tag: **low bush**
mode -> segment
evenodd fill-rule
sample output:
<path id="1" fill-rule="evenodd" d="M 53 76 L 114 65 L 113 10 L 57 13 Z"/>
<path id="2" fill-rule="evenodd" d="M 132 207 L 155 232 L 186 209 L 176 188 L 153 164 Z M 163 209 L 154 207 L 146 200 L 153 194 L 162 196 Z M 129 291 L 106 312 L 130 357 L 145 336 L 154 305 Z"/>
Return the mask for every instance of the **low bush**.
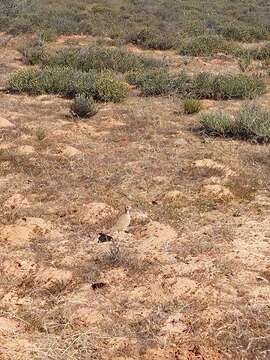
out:
<path id="1" fill-rule="evenodd" d="M 232 116 L 226 113 L 213 113 L 203 114 L 201 118 L 201 123 L 205 132 L 220 136 L 229 136 L 246 139 L 250 139 L 259 142 L 270 142 L 270 112 L 255 104 L 246 104 L 236 113 Z"/>
<path id="2" fill-rule="evenodd" d="M 129 34 L 126 39 L 127 41 L 142 47 L 146 49 L 161 50 L 167 50 L 172 48 L 176 46 L 176 42 L 172 34 L 167 34 L 161 33 L 156 30 L 148 29 L 150 28 L 145 28 L 145 29 L 135 32 Z"/>
<path id="3" fill-rule="evenodd" d="M 171 90 L 171 81 L 169 75 L 166 71 L 157 70 L 155 71 L 151 71 L 140 75 L 140 74 L 135 78 L 133 79 L 134 81 L 141 91 L 141 95 L 146 96 L 157 96 L 161 95 L 166 94 Z"/>
<path id="4" fill-rule="evenodd" d="M 36 68 L 19 70 L 10 76 L 8 81 L 7 88 L 10 92 L 22 93 L 24 92 L 32 95 L 49 94 L 56 94 L 68 97 L 74 97 L 79 94 L 82 94 L 86 96 L 93 96 L 96 100 L 103 101 L 121 101 L 127 94 L 127 85 L 124 83 L 118 80 L 110 73 L 98 73 L 94 71 L 85 73 L 68 67 L 55 66 L 53 67 L 45 67 L 41 69 Z"/>
<path id="5" fill-rule="evenodd" d="M 221 32 L 222 36 L 227 39 L 230 40 L 242 42 L 247 42 L 264 40 L 268 38 L 269 38 L 269 33 L 266 28 L 258 27 L 247 27 L 245 28 L 238 25 L 229 25 L 225 27 L 221 30 Z"/>
<path id="6" fill-rule="evenodd" d="M 181 46 L 179 50 L 180 55 L 193 56 L 209 56 L 213 55 L 217 53 L 223 53 L 227 54 L 235 51 L 235 46 L 230 43 L 231 42 L 226 41 L 223 37 L 215 35 L 203 35 L 186 40 Z"/>
<path id="7" fill-rule="evenodd" d="M 93 98 L 91 97 L 87 97 L 87 96 L 83 94 L 78 94 L 80 95 L 76 95 L 71 106 L 71 113 L 79 117 L 84 118 L 93 116 L 97 113 L 97 109 L 96 104 Z"/>
<path id="8" fill-rule="evenodd" d="M 78 47 L 66 48 L 60 49 L 46 57 L 41 63 L 52 66 L 58 65 L 65 66 L 69 66 L 84 71 L 88 71 L 92 69 L 99 71 L 110 70 L 123 73 L 133 70 L 144 69 L 148 68 L 159 67 L 163 65 L 162 61 L 156 59 L 139 56 L 131 53 L 127 51 L 115 48 L 108 48 L 97 46 L 85 48 Z"/>
<path id="9" fill-rule="evenodd" d="M 217 75 L 209 73 L 201 73 L 194 78 L 192 86 L 192 91 L 193 95 L 199 98 L 214 99 L 218 100 L 223 99 L 230 99 L 237 98 L 241 99 L 248 98 L 252 99 L 253 98 L 264 93 L 266 89 L 264 82 L 260 79 L 256 77 L 249 76 L 242 74 L 219 74 Z"/>
<path id="10" fill-rule="evenodd" d="M 115 78 L 111 72 L 105 72 L 98 76 L 96 81 L 95 84 L 95 96 L 97 100 L 106 102 L 110 101 L 115 102 L 119 102 L 126 98 L 128 93 L 128 89 L 127 84 L 122 81 L 115 79 Z"/>
<path id="11" fill-rule="evenodd" d="M 184 102 L 183 107 L 184 105 L 184 113 L 189 115 L 190 114 L 198 113 L 201 109 L 201 104 L 199 100 L 191 98 L 187 99 L 185 99 Z"/>

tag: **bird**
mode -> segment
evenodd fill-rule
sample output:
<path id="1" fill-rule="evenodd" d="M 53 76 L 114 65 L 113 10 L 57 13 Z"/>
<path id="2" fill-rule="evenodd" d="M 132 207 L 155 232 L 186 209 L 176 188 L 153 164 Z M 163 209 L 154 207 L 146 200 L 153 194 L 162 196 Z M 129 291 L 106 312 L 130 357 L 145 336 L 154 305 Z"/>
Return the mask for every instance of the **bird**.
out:
<path id="1" fill-rule="evenodd" d="M 131 221 L 131 217 L 130 212 L 131 208 L 130 206 L 126 206 L 125 209 L 125 213 L 120 216 L 113 227 L 111 228 L 109 233 L 111 234 L 119 232 L 127 232 L 129 226 Z"/>

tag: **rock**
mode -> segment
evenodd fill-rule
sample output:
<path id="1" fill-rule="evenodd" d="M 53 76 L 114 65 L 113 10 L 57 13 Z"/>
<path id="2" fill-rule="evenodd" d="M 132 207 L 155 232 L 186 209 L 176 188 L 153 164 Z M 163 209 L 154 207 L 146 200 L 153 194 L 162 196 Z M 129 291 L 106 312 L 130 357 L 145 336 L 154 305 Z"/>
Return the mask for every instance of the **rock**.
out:
<path id="1" fill-rule="evenodd" d="M 20 323 L 17 321 L 16 320 L 3 317 L 0 317 L 0 335 L 3 335 L 12 334 L 19 331 L 22 327 Z"/>
<path id="2" fill-rule="evenodd" d="M 104 203 L 91 203 L 87 205 L 81 210 L 81 219 L 82 221 L 93 225 L 98 223 L 103 220 L 113 215 L 114 211 L 114 209 L 110 206 Z"/>
<path id="3" fill-rule="evenodd" d="M 7 199 L 4 204 L 5 207 L 13 209 L 22 207 L 26 207 L 29 206 L 29 202 L 27 200 L 23 195 L 19 194 L 14 194 L 14 195 Z"/>
<path id="4" fill-rule="evenodd" d="M 23 218 L 18 221 L 13 225 L 7 225 L 3 226 L 0 232 L 0 240 L 10 245 L 15 247 L 20 246 L 24 247 L 24 246 L 28 245 L 32 238 L 37 235 L 43 235 L 48 232 L 51 228 L 50 223 L 46 222 L 40 218 Z"/>
<path id="5" fill-rule="evenodd" d="M 230 200 L 234 198 L 234 196 L 232 192 L 225 186 L 217 184 L 209 184 L 211 185 L 207 185 L 203 186 L 203 188 L 202 193 L 206 196 L 214 197 L 221 200 Z"/>
<path id="6" fill-rule="evenodd" d="M 63 155 L 70 157 L 73 157 L 81 154 L 81 151 L 80 151 L 74 147 L 72 146 L 67 145 L 62 151 Z"/>
<path id="7" fill-rule="evenodd" d="M 29 155 L 35 153 L 35 150 L 33 146 L 28 145 L 24 145 L 19 147 L 18 146 L 17 152 L 22 155 Z"/>
<path id="8" fill-rule="evenodd" d="M 2 117 L 0 117 L 0 128 L 11 128 L 15 127 L 15 125 L 6 119 Z"/>
<path id="9" fill-rule="evenodd" d="M 196 281 L 193 280 L 186 277 L 180 277 L 182 278 L 178 278 L 176 282 L 172 287 L 172 296 L 175 298 L 183 296 L 185 294 L 189 293 L 189 294 L 193 292 L 197 289 L 197 285 Z"/>
<path id="10" fill-rule="evenodd" d="M 236 174 L 230 169 L 224 165 L 217 162 L 211 159 L 206 159 L 206 158 L 204 159 L 197 160 L 194 162 L 194 166 L 197 168 L 206 168 L 218 170 L 223 171 L 226 177 L 233 176 Z"/>
<path id="11" fill-rule="evenodd" d="M 173 190 L 169 191 L 169 192 L 165 194 L 164 199 L 170 201 L 171 201 L 175 200 L 181 196 L 181 192 L 177 190 Z"/>
<path id="12" fill-rule="evenodd" d="M 174 143 L 177 147 L 178 146 L 184 146 L 188 144 L 188 143 L 185 139 L 181 138 L 177 139 L 174 141 Z"/>
<path id="13" fill-rule="evenodd" d="M 51 267 L 49 268 L 42 269 L 37 273 L 36 277 L 36 281 L 37 283 L 42 285 L 42 287 L 48 290 L 53 288 L 58 285 L 62 288 L 66 287 L 71 281 L 72 279 L 72 272 L 67 270 L 58 269 L 56 268 Z"/>

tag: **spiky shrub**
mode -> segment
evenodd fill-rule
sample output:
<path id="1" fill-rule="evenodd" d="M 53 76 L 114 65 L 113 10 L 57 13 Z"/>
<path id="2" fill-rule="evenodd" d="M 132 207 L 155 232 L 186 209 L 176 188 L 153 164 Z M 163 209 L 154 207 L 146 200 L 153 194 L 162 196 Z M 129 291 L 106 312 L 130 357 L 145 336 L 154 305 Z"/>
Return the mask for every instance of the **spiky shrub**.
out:
<path id="1" fill-rule="evenodd" d="M 221 112 L 218 112 L 214 113 L 208 113 L 202 114 L 200 121 L 201 124 L 205 132 L 213 135 L 222 136 L 226 136 L 231 133 L 232 125 L 232 119 L 227 113 Z"/>
<path id="2" fill-rule="evenodd" d="M 217 75 L 209 73 L 202 73 L 194 78 L 192 86 L 192 91 L 193 95 L 199 98 L 204 98 L 220 100 L 221 99 L 230 99 L 237 98 L 241 99 L 248 98 L 252 99 L 253 98 L 264 93 L 266 89 L 266 87 L 263 81 L 257 77 L 240 74 L 232 75 L 234 74 L 219 74 Z"/>
<path id="3" fill-rule="evenodd" d="M 95 96 L 99 101 L 110 102 L 110 101 L 115 102 L 119 102 L 126 98 L 128 94 L 128 87 L 126 83 L 115 78 L 115 76 L 110 72 L 103 72 L 97 79 L 95 82 Z"/>
<path id="4" fill-rule="evenodd" d="M 179 50 L 180 55 L 197 56 L 210 56 L 220 52 L 228 54 L 234 50 L 234 46 L 230 43 L 220 36 L 214 35 L 203 35 L 201 36 L 195 37 L 187 40 L 182 44 Z"/>
<path id="5" fill-rule="evenodd" d="M 97 109 L 96 104 L 93 98 L 91 97 L 87 97 L 86 95 L 82 94 L 77 94 L 71 105 L 71 113 L 79 117 L 84 118 L 93 116 L 97 113 Z"/>
<path id="6" fill-rule="evenodd" d="M 183 107 L 184 105 L 184 113 L 189 115 L 190 114 L 198 113 L 201 109 L 201 104 L 199 100 L 191 98 L 187 99 L 185 99 L 184 102 Z"/>
<path id="7" fill-rule="evenodd" d="M 234 131 L 235 135 L 243 138 L 247 138 L 252 139 L 258 141 L 262 141 L 269 142 L 270 138 L 270 111 L 264 109 L 260 106 L 255 104 L 248 104 L 243 106 L 240 110 L 236 115 L 234 126 Z"/>

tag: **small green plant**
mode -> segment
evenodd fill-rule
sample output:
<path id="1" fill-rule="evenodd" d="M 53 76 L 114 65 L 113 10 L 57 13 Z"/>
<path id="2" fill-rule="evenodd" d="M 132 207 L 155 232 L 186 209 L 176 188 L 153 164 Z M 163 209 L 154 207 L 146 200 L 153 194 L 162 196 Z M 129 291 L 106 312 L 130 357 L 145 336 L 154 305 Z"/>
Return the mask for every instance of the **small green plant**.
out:
<path id="1" fill-rule="evenodd" d="M 56 40 L 57 36 L 56 32 L 52 29 L 44 29 L 46 30 L 41 30 L 38 35 L 39 38 L 44 42 L 52 42 Z"/>
<path id="2" fill-rule="evenodd" d="M 201 109 L 201 104 L 199 100 L 191 98 L 187 99 L 185 99 L 184 102 L 183 107 L 184 105 L 184 113 L 187 114 L 191 114 L 198 113 Z"/>
<path id="3" fill-rule="evenodd" d="M 94 99 L 90 97 L 90 98 L 82 94 L 78 95 L 77 94 L 71 105 L 71 114 L 82 118 L 90 117 L 94 116 L 97 112 L 97 108 Z"/>
<path id="4" fill-rule="evenodd" d="M 119 102 L 126 98 L 128 94 L 128 87 L 126 83 L 115 78 L 113 74 L 110 72 L 103 72 L 97 79 L 95 83 L 95 97 L 100 101 L 108 102 L 110 101 L 115 102 Z"/>
<path id="5" fill-rule="evenodd" d="M 36 130 L 36 136 L 39 141 L 41 141 L 45 139 L 47 135 L 47 133 L 45 129 L 41 127 L 38 127 Z"/>
<path id="6" fill-rule="evenodd" d="M 244 72 L 248 71 L 251 65 L 252 61 L 252 59 L 249 53 L 247 53 L 242 56 L 241 56 L 239 60 L 238 59 L 239 66 L 242 72 Z"/>

